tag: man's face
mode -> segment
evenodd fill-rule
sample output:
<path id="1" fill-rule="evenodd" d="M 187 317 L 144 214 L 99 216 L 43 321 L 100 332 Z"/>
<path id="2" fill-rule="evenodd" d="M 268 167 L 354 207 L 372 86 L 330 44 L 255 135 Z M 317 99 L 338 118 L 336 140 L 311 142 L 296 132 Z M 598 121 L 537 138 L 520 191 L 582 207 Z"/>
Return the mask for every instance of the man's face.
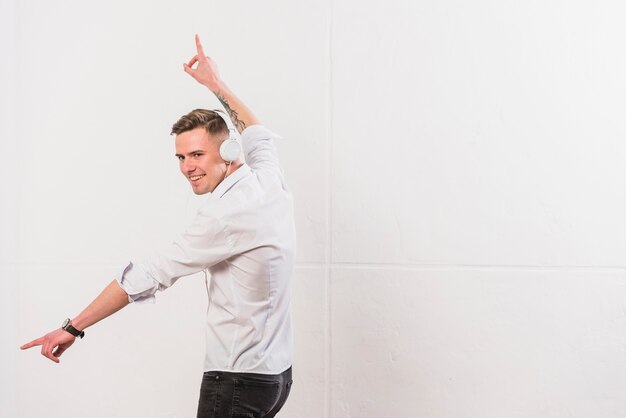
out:
<path id="1" fill-rule="evenodd" d="M 200 195 L 212 192 L 223 179 L 226 171 L 226 164 L 220 157 L 218 144 L 203 127 L 177 134 L 175 141 L 176 155 L 179 160 L 179 164 L 181 172 L 189 181 L 195 194 Z"/>

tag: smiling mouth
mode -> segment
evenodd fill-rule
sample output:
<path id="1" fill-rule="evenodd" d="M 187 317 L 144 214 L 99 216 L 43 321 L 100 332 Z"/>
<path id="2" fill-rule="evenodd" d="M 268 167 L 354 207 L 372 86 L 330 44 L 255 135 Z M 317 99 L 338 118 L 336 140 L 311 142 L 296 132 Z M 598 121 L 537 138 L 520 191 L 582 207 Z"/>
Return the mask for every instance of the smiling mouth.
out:
<path id="1" fill-rule="evenodd" d="M 190 176 L 189 178 L 191 182 L 195 182 L 197 181 L 205 176 L 205 174 L 201 174 L 203 175 Z"/>

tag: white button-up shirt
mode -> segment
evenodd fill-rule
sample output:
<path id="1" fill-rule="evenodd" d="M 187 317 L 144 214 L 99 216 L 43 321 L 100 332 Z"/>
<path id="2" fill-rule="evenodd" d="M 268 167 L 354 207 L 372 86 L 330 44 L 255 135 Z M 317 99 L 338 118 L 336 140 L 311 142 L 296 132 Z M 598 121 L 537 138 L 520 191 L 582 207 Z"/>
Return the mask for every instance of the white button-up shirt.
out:
<path id="1" fill-rule="evenodd" d="M 203 204 L 190 226 L 165 250 L 155 254 L 142 262 L 130 263 L 119 278 L 120 285 L 134 302 L 154 300 L 154 294 L 169 287 L 182 277 L 207 269 L 211 275 L 207 317 L 205 371 L 213 370 L 273 374 L 281 373 L 292 365 L 292 332 L 290 312 L 290 299 L 295 247 L 295 233 L 292 196 L 285 183 L 272 140 L 275 135 L 263 126 L 254 124 L 242 132 L 242 142 L 246 163 L 222 181 Z"/>

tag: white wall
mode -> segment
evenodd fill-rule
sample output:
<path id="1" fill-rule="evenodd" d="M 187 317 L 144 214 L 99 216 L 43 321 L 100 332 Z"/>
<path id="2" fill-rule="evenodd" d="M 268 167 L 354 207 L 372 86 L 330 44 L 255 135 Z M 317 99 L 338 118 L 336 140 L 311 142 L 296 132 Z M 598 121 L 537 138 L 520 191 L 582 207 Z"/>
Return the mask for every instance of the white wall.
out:
<path id="1" fill-rule="evenodd" d="M 16 349 L 18 342 L 16 334 L 17 320 L 17 306 L 15 302 L 17 291 L 16 269 L 14 263 L 16 253 L 15 246 L 17 239 L 18 188 L 15 182 L 19 156 L 17 134 L 18 128 L 15 122 L 17 113 L 15 105 L 17 97 L 17 73 L 16 64 L 18 55 L 17 44 L 17 2 L 12 0 L 0 0 L 0 54 L 2 61 L 0 68 L 0 155 L 2 159 L 0 166 L 0 289 L 0 329 L 2 333 L 0 348 L 0 417 L 13 417 L 17 415 L 16 392 L 15 386 L 16 376 Z"/>
<path id="2" fill-rule="evenodd" d="M 296 199 L 299 243 L 294 294 L 294 317 L 296 325 L 295 384 L 284 417 L 623 417 L 626 413 L 626 318 L 626 220 L 626 158 L 624 20 L 626 8 L 621 2 L 403 1 L 254 2 L 232 1 L 130 2 L 28 1 L 2 3 L 3 55 L 11 65 L 2 65 L 2 155 L 12 155 L 2 168 L 2 322 L 14 347 L 58 326 L 65 317 L 77 314 L 128 260 L 164 243 L 185 223 L 196 202 L 178 171 L 168 127 L 181 115 L 196 107 L 215 107 L 219 103 L 184 74 L 180 65 L 194 54 L 193 35 L 199 32 L 207 51 L 220 65 L 222 75 L 266 124 L 286 138 L 277 145 Z M 27 418 L 45 415 L 76 417 L 189 417 L 195 414 L 203 356 L 204 285 L 202 276 L 193 276 L 160 295 L 156 306 L 133 306 L 94 327 L 55 365 L 34 351 L 2 355 L 0 415 Z M 76 405 L 68 409 L 60 399 L 70 396 Z"/>

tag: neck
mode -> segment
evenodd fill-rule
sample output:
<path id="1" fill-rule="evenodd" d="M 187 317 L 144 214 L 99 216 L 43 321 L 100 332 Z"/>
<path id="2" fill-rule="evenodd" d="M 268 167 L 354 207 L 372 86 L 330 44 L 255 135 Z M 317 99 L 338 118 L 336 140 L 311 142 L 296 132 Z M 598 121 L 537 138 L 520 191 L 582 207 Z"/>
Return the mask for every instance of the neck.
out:
<path id="1" fill-rule="evenodd" d="M 239 161 L 235 161 L 231 163 L 227 163 L 224 179 L 230 175 L 243 165 L 243 162 Z"/>

